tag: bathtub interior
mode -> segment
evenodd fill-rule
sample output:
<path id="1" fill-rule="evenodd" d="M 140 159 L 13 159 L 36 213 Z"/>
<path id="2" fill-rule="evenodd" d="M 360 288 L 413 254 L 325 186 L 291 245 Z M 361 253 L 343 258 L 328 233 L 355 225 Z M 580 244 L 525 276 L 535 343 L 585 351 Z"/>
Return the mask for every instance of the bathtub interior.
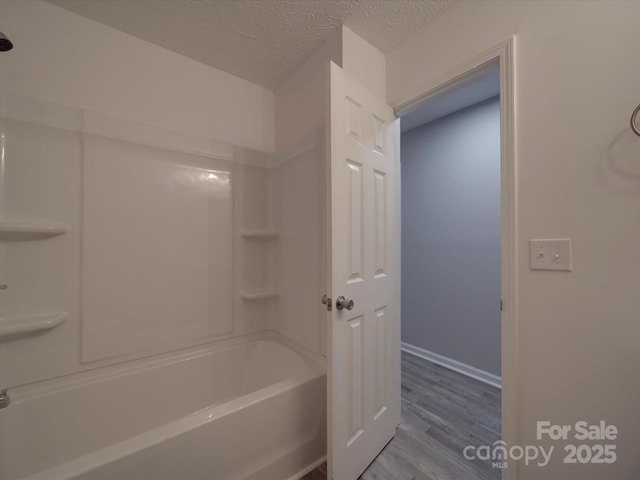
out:
<path id="1" fill-rule="evenodd" d="M 175 433 L 175 426 L 162 433 L 158 428 L 189 416 L 193 416 L 192 426 L 252 402 L 256 403 L 267 394 L 292 388 L 309 381 L 324 382 L 326 369 L 323 358 L 297 345 L 275 332 L 264 332 L 148 360 L 81 374 L 17 389 L 13 406 L 0 414 L 0 431 L 12 433 L 0 437 L 0 478 L 10 479 L 19 478 L 62 463 L 67 462 L 141 435 L 146 435 L 145 442 L 150 443 Z"/>
<path id="2" fill-rule="evenodd" d="M 176 478 L 230 480 L 278 480 L 299 478 L 326 458 L 326 411 L 316 400 L 326 395 L 326 382 L 324 376 L 318 376 L 305 382 L 284 386 L 275 385 L 225 404 L 202 411 L 182 422 L 174 423 L 88 456 L 81 462 L 72 462 L 29 479 L 34 480 L 108 480 L 116 478 L 152 478 L 156 480 L 172 480 Z M 175 426 L 183 427 L 177 432 Z"/>

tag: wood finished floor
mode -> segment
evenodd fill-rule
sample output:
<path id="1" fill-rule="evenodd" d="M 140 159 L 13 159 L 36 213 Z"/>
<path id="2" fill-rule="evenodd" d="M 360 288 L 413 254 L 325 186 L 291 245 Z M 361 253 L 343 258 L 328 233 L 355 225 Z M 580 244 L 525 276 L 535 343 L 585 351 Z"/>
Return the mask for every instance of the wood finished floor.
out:
<path id="1" fill-rule="evenodd" d="M 465 459 L 462 452 L 466 445 L 489 445 L 500 439 L 501 423 L 501 394 L 500 390 L 402 351 L 402 420 L 396 431 L 396 435 L 363 474 L 359 480 L 497 480 L 501 478 L 501 470 L 492 468 L 490 462 L 477 460 L 471 461 Z M 306 476 L 301 480 L 327 480 L 325 464 Z"/>

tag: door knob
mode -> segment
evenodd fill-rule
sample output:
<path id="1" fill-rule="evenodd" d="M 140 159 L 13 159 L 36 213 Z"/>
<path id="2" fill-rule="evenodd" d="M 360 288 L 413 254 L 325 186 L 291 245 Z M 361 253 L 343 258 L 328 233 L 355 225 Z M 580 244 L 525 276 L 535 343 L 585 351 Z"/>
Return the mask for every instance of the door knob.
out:
<path id="1" fill-rule="evenodd" d="M 347 299 L 343 296 L 339 296 L 336 300 L 336 306 L 337 310 L 344 310 L 342 309 L 352 310 L 354 306 L 354 301 L 350 299 Z"/>

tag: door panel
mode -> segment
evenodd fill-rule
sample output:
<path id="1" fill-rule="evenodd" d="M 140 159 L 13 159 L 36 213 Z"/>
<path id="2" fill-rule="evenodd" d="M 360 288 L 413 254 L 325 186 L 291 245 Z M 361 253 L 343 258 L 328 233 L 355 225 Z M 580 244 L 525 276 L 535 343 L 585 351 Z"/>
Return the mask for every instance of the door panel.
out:
<path id="1" fill-rule="evenodd" d="M 348 446 L 351 444 L 362 434 L 364 426 L 364 412 L 365 408 L 364 401 L 364 377 L 363 373 L 364 361 L 364 338 L 363 317 L 360 316 L 348 321 L 348 339 L 349 362 L 348 368 L 349 374 L 348 383 L 349 433 Z"/>
<path id="2" fill-rule="evenodd" d="M 329 325 L 328 416 L 328 462 L 330 477 L 336 480 L 355 480 L 393 436 L 400 417 L 400 247 L 398 123 L 391 109 L 344 73 L 340 67 L 330 64 L 328 145 L 330 233 L 330 281 L 329 290 L 333 303 Z M 340 295 L 355 302 L 352 310 L 337 308 L 336 300 Z"/>
<path id="3" fill-rule="evenodd" d="M 349 216 L 349 230 L 348 249 L 349 263 L 351 267 L 347 281 L 349 283 L 363 281 L 364 247 L 364 226 L 363 211 L 364 197 L 363 174 L 363 166 L 357 162 L 347 159 L 346 163 L 349 180 L 347 183 L 347 197 L 349 201 L 347 212 Z"/>
<path id="4" fill-rule="evenodd" d="M 386 173 L 374 170 L 374 218 L 375 224 L 374 228 L 375 260 L 375 267 L 374 278 L 379 278 L 386 275 L 387 249 L 388 248 L 386 235 L 387 227 L 387 211 L 386 206 L 388 201 L 387 197 L 386 178 Z"/>

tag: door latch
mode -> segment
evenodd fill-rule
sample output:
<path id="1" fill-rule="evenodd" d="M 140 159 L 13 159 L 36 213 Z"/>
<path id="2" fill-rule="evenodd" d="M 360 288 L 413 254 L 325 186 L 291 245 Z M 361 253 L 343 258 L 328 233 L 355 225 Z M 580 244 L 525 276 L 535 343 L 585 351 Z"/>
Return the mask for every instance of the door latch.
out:
<path id="1" fill-rule="evenodd" d="M 331 298 L 324 294 L 322 298 L 322 304 L 326 305 L 327 312 L 332 310 L 332 302 Z"/>

